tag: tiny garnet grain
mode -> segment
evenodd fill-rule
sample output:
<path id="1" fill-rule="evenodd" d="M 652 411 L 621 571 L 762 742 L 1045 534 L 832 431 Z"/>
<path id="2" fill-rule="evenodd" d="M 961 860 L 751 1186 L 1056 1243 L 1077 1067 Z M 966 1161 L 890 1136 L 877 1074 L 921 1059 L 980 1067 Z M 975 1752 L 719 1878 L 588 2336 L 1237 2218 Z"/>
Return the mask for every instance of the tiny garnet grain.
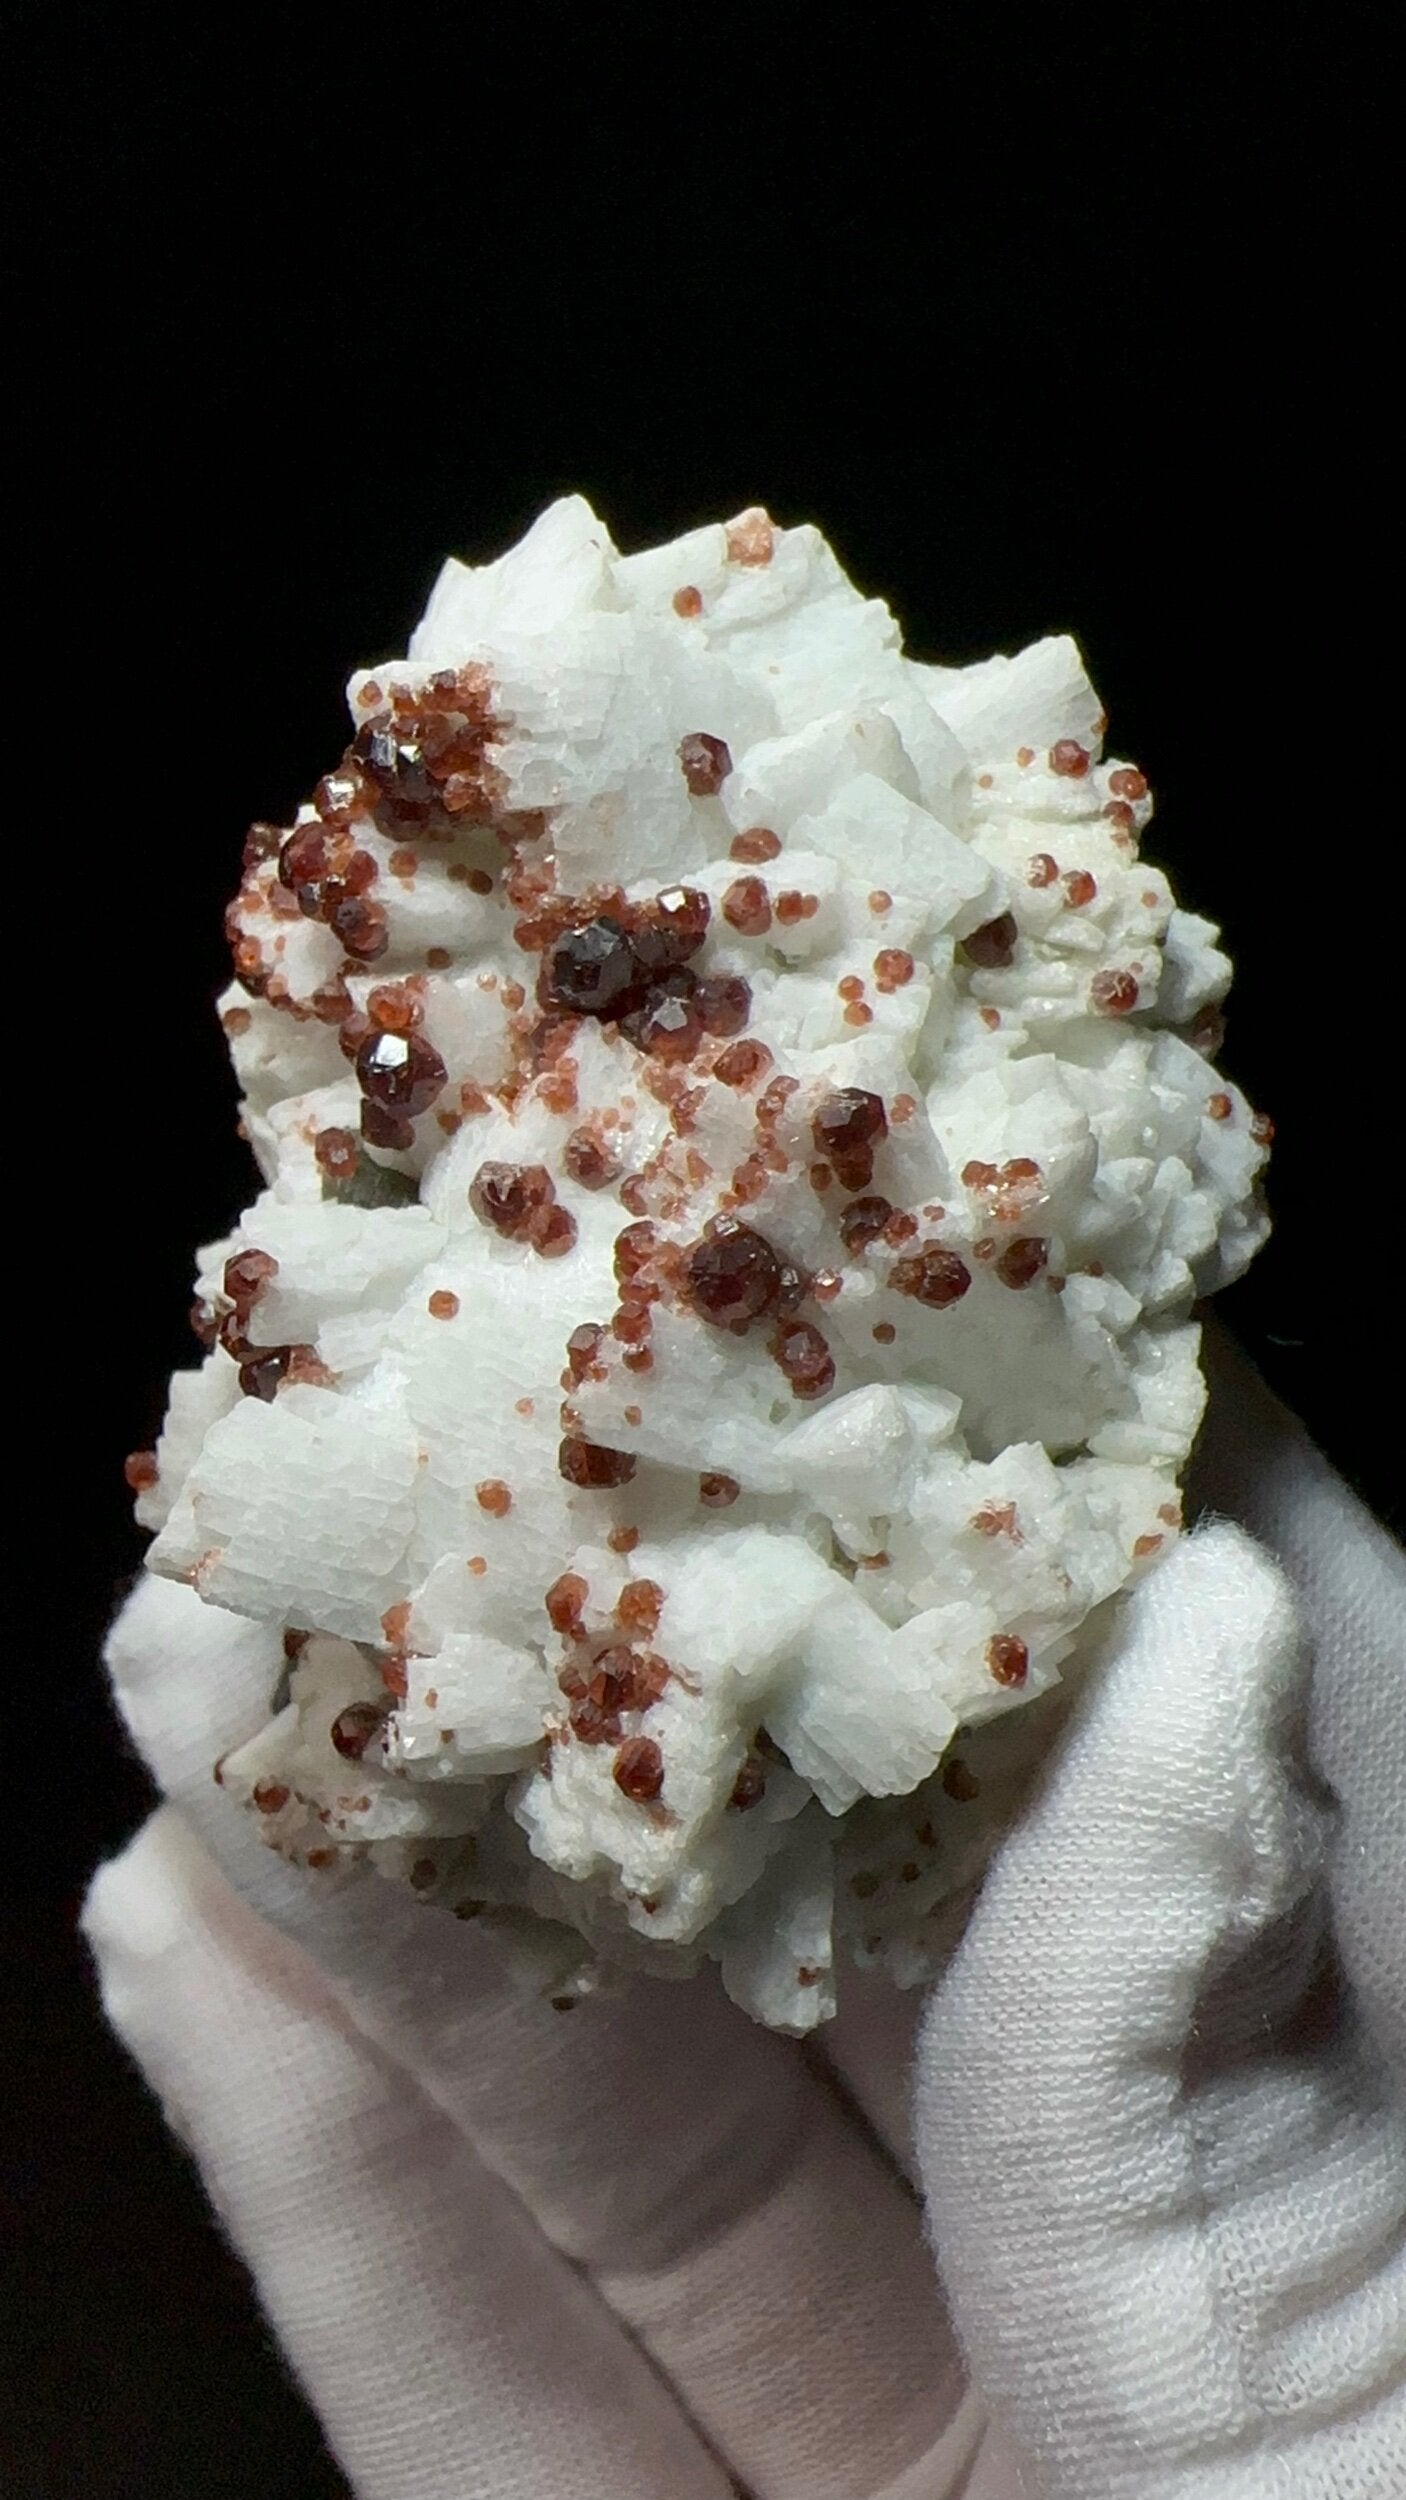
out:
<path id="1" fill-rule="evenodd" d="M 1007 911 L 973 930 L 959 942 L 959 952 L 970 965 L 983 969 L 998 969 L 1008 967 L 1012 961 L 1018 934 L 1017 924 L 1013 915 Z"/>
<path id="2" fill-rule="evenodd" d="M 772 1354 L 796 1397 L 805 1400 L 815 1400 L 827 1394 L 835 1380 L 835 1364 L 823 1334 L 808 1322 L 794 1322 L 781 1327 L 773 1341 Z"/>
<path id="3" fill-rule="evenodd" d="M 740 975 L 712 974 L 701 979 L 694 994 L 693 1005 L 705 1033 L 713 1038 L 728 1038 L 741 1032 L 749 1021 L 752 999 L 750 985 Z"/>
<path id="4" fill-rule="evenodd" d="M 1084 908 L 1096 898 L 1098 890 L 1095 878 L 1087 870 L 1077 869 L 1066 873 L 1063 879 L 1063 885 L 1069 906 L 1075 909 Z"/>
<path id="5" fill-rule="evenodd" d="M 664 1591 L 658 1583 L 646 1578 L 627 1582 L 617 1602 L 615 1612 L 620 1623 L 635 1634 L 652 1637 L 658 1625 L 664 1601 Z"/>
<path id="6" fill-rule="evenodd" d="M 512 1506 L 512 1495 L 508 1486 L 500 1480 L 488 1479 L 479 1483 L 476 1488 L 476 1500 L 480 1508 L 488 1515 L 500 1518 L 507 1515 Z"/>
<path id="7" fill-rule="evenodd" d="M 1135 1539 L 1132 1550 L 1135 1559 L 1146 1559 L 1160 1550 L 1164 1542 L 1163 1536 L 1155 1532 L 1141 1535 Z"/>
<path id="8" fill-rule="evenodd" d="M 896 948 L 883 948 L 877 953 L 872 964 L 877 984 L 881 992 L 889 993 L 908 984 L 912 979 L 915 967 L 913 957 L 907 950 Z"/>
<path id="9" fill-rule="evenodd" d="M 241 1319 L 245 1321 L 265 1286 L 278 1274 L 278 1261 L 270 1255 L 255 1247 L 235 1254 L 226 1262 L 222 1277 L 223 1292 L 233 1303 Z"/>
<path id="10" fill-rule="evenodd" d="M 573 1701 L 569 1714 L 569 1721 L 572 1732 L 580 1742 L 587 1745 L 614 1744 L 621 1740 L 622 1730 L 619 1714 L 587 1693 Z"/>
<path id="11" fill-rule="evenodd" d="M 685 963 L 696 953 L 706 937 L 712 910 L 708 896 L 701 889 L 678 886 L 666 889 L 638 908 L 631 927 L 631 940 L 638 960 L 650 972 L 667 971 Z"/>
<path id="12" fill-rule="evenodd" d="M 357 1080 L 366 1099 L 399 1118 L 413 1118 L 429 1108 L 448 1081 L 445 1063 L 432 1045 L 416 1032 L 376 1029 L 360 1044 L 355 1061 Z"/>
<path id="13" fill-rule="evenodd" d="M 729 560 L 745 567 L 763 567 L 771 563 L 775 544 L 775 530 L 769 516 L 763 508 L 753 506 L 726 525 L 725 537 Z"/>
<path id="14" fill-rule="evenodd" d="M 291 1792 L 288 1786 L 283 1783 L 274 1781 L 261 1781 L 255 1785 L 251 1793 L 252 1803 L 261 1814 L 272 1815 L 280 1812 L 289 1800 Z"/>
<path id="15" fill-rule="evenodd" d="M 1113 797 L 1129 802 L 1135 802 L 1146 796 L 1149 786 L 1145 777 L 1138 769 L 1131 767 L 1121 767 L 1110 774 L 1108 788 Z"/>
<path id="16" fill-rule="evenodd" d="M 661 1749 L 655 1740 L 645 1737 L 632 1737 L 619 1747 L 613 1770 L 614 1783 L 634 1802 L 648 1802 L 660 1796 L 664 1780 L 664 1765 Z"/>
<path id="17" fill-rule="evenodd" d="M 563 1166 L 568 1176 L 587 1189 L 596 1190 L 605 1187 L 619 1177 L 621 1167 L 619 1161 L 589 1129 L 582 1127 L 571 1132 L 563 1146 Z"/>
<path id="18" fill-rule="evenodd" d="M 723 1472 L 710 1472 L 699 1475 L 699 1499 L 704 1508 L 725 1508 L 730 1506 L 739 1498 L 740 1488 L 738 1481 Z"/>
<path id="19" fill-rule="evenodd" d="M 1273 1142 L 1275 1135 L 1275 1124 L 1269 1113 L 1257 1112 L 1251 1116 L 1250 1129 L 1252 1138 L 1255 1143 L 1266 1147 Z"/>
<path id="20" fill-rule="evenodd" d="M 1208 1117 L 1217 1122 L 1224 1122 L 1232 1116 L 1233 1108 L 1232 1098 L 1226 1092 L 1217 1092 L 1208 1097 L 1205 1108 Z"/>
<path id="21" fill-rule="evenodd" d="M 314 1155 L 319 1168 L 329 1180 L 346 1181 L 354 1176 L 360 1164 L 360 1142 L 353 1131 L 341 1128 L 330 1128 L 318 1132 L 314 1142 Z"/>
<path id="22" fill-rule="evenodd" d="M 575 1219 L 568 1210 L 553 1202 L 533 1210 L 527 1224 L 525 1236 L 539 1257 L 551 1259 L 566 1255 L 574 1248 L 578 1236 Z"/>
<path id="23" fill-rule="evenodd" d="M 630 1453 L 592 1443 L 578 1436 L 566 1436 L 560 1443 L 558 1455 L 558 1471 L 569 1484 L 584 1489 L 601 1489 L 631 1481 L 636 1471 L 636 1457 Z"/>
<path id="24" fill-rule="evenodd" d="M 888 1121 L 882 1097 L 860 1089 L 843 1089 L 829 1096 L 812 1118 L 811 1131 L 816 1151 L 830 1161 L 842 1185 L 849 1190 L 864 1190 L 872 1175 L 874 1149 L 887 1133 Z"/>
<path id="25" fill-rule="evenodd" d="M 1122 970 L 1103 970 L 1094 975 L 1090 988 L 1090 1001 L 1095 1011 L 1108 1016 L 1128 1015 L 1137 1006 L 1139 993 L 1137 980 L 1129 972 Z"/>
<path id="26" fill-rule="evenodd" d="M 683 585 L 673 593 L 671 603 L 674 611 L 680 618 L 695 618 L 701 613 L 703 605 L 702 593 L 694 585 Z"/>
<path id="27" fill-rule="evenodd" d="M 784 1112 L 791 1097 L 798 1089 L 799 1079 L 786 1076 L 777 1076 L 771 1080 L 758 1099 L 756 1107 L 756 1122 L 765 1127 L 774 1126 Z"/>
<path id="28" fill-rule="evenodd" d="M 768 889 L 762 879 L 752 876 L 735 879 L 723 894 L 721 905 L 723 917 L 734 930 L 745 936 L 763 936 L 771 926 L 772 912 Z"/>
<path id="29" fill-rule="evenodd" d="M 942 1762 L 940 1777 L 942 1786 L 946 1794 L 955 1801 L 964 1803 L 973 1801 L 980 1794 L 980 1784 L 967 1765 L 958 1757 L 949 1757 Z"/>
<path id="30" fill-rule="evenodd" d="M 158 1480 L 159 1472 L 155 1451 L 141 1450 L 130 1454 L 124 1461 L 124 1477 L 129 1489 L 136 1493 L 144 1492 L 154 1487 Z"/>
<path id="31" fill-rule="evenodd" d="M 333 1721 L 329 1732 L 332 1744 L 343 1758 L 354 1761 L 361 1761 L 373 1739 L 384 1726 L 385 1713 L 379 1704 L 368 1702 L 350 1704 Z"/>
<path id="32" fill-rule="evenodd" d="M 357 961 L 373 961 L 385 952 L 389 945 L 389 930 L 386 915 L 380 906 L 353 892 L 334 902 L 327 914 L 327 922 L 346 953 Z"/>
<path id="33" fill-rule="evenodd" d="M 367 1143 L 392 1151 L 409 1151 L 414 1145 L 413 1123 L 409 1118 L 388 1110 L 374 1101 L 364 1100 L 361 1107 L 360 1120 L 361 1134 Z"/>
<path id="34" fill-rule="evenodd" d="M 1037 889 L 1046 888 L 1055 881 L 1059 873 L 1057 861 L 1049 853 L 1039 853 L 1032 856 L 1026 865 L 1025 880 L 1030 887 Z"/>
<path id="35" fill-rule="evenodd" d="M 423 1019 L 423 1005 L 413 990 L 404 983 L 385 983 L 374 986 L 366 999 L 366 1014 L 379 1030 L 404 1034 L 416 1029 Z"/>
<path id="36" fill-rule="evenodd" d="M 1033 1283 L 1047 1266 L 1049 1247 L 1048 1241 L 1038 1237 L 1023 1237 L 1008 1244 L 995 1261 L 994 1272 L 1003 1284 L 1013 1290 L 1021 1290 Z"/>
<path id="37" fill-rule="evenodd" d="M 582 1610 L 589 1593 L 587 1581 L 581 1575 L 567 1571 L 560 1575 L 546 1591 L 544 1601 L 549 1618 L 555 1630 L 564 1637 L 574 1637 L 580 1632 Z"/>
<path id="38" fill-rule="evenodd" d="M 294 1351 L 291 1347 L 284 1346 L 271 1349 L 255 1358 L 242 1363 L 238 1372 L 238 1384 L 242 1394 L 270 1403 L 274 1400 L 278 1387 L 288 1370 Z"/>
<path id="39" fill-rule="evenodd" d="M 744 1040 L 736 1043 L 722 1052 L 712 1065 L 711 1075 L 732 1088 L 743 1088 L 758 1079 L 771 1065 L 772 1055 L 766 1045 L 754 1040 Z"/>
<path id="40" fill-rule="evenodd" d="M 782 848 L 781 840 L 770 828 L 759 826 L 742 830 L 734 836 L 729 847 L 729 856 L 738 863 L 761 864 L 777 858 Z"/>
<path id="41" fill-rule="evenodd" d="M 1028 1651 L 1026 1642 L 1016 1634 L 996 1633 L 986 1644 L 985 1659 L 991 1678 L 1004 1687 L 1018 1687 L 1025 1682 L 1028 1671 Z"/>
<path id="42" fill-rule="evenodd" d="M 678 747 L 678 759 L 690 795 L 704 797 L 715 796 L 732 771 L 732 758 L 727 744 L 720 738 L 705 732 L 697 732 L 684 736 Z"/>
<path id="43" fill-rule="evenodd" d="M 1058 776 L 1072 778 L 1083 778 L 1088 774 L 1091 760 L 1090 752 L 1076 740 L 1066 738 L 1056 742 L 1049 752 L 1049 765 L 1052 772 Z"/>
<path id="44" fill-rule="evenodd" d="M 894 1212 L 891 1202 L 882 1196 L 872 1195 L 855 1199 L 841 1214 L 839 1229 L 846 1248 L 853 1254 L 858 1254 L 883 1233 Z"/>
<path id="45" fill-rule="evenodd" d="M 771 1245 L 754 1228 L 724 1217 L 710 1226 L 689 1256 L 686 1273 L 691 1301 L 698 1314 L 713 1325 L 746 1324 L 765 1313 L 775 1303 L 782 1281 L 782 1265 Z"/>
<path id="46" fill-rule="evenodd" d="M 891 1272 L 890 1281 L 896 1290 L 933 1309 L 945 1309 L 962 1298 L 970 1286 L 970 1271 L 958 1253 L 938 1245 L 932 1245 L 922 1251 L 898 1261 Z"/>
<path id="47" fill-rule="evenodd" d="M 428 1298 L 427 1308 L 430 1315 L 436 1319 L 447 1320 L 456 1317 L 460 1307 L 459 1297 L 450 1289 L 435 1289 Z"/>
<path id="48" fill-rule="evenodd" d="M 896 1337 L 896 1329 L 891 1322 L 881 1322 L 874 1325 L 871 1334 L 875 1342 L 885 1345 L 893 1344 Z"/>
<path id="49" fill-rule="evenodd" d="M 625 1028 L 630 1038 L 653 1057 L 677 1061 L 692 1056 L 705 1030 L 696 996 L 697 984 L 687 969 L 669 974 L 664 981 L 652 989 L 645 1005 L 628 1019 Z"/>
<path id="50" fill-rule="evenodd" d="M 760 1802 L 765 1793 L 766 1781 L 764 1764 L 750 1755 L 740 1766 L 728 1799 L 728 1807 L 740 1812 L 748 1810 Z"/>
<path id="51" fill-rule="evenodd" d="M 491 1160 L 480 1166 L 468 1191 L 470 1205 L 480 1221 L 509 1238 L 525 1238 L 533 1216 L 553 1203 L 554 1191 L 550 1176 L 542 1166 L 521 1166 Z"/>

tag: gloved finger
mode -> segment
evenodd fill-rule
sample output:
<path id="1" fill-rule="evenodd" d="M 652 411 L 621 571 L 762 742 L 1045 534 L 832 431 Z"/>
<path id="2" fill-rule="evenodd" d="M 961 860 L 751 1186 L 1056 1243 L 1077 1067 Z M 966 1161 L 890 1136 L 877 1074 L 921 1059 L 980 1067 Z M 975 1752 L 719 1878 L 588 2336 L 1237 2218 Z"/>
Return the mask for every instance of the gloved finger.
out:
<path id="1" fill-rule="evenodd" d="M 1390 2073 L 1406 2085 L 1406 1559 L 1223 1333 L 1207 1332 L 1214 1391 L 1193 1480 L 1197 1499 L 1241 1520 L 1280 1560 L 1296 1592 L 1314 1653 L 1309 1712 L 1309 1757 L 1338 1800 L 1340 1813 L 1330 1846 L 1334 1925 L 1341 1962 Z"/>
<path id="2" fill-rule="evenodd" d="M 165 1808 L 94 1881 L 84 1918 L 109 2015 L 185 2138 L 346 2473 L 366 2500 L 660 2500 L 723 2500 L 732 2487 L 637 2348 L 451 2126 L 349 2024 L 309 1964 L 239 1901 L 174 1810 Z"/>
<path id="3" fill-rule="evenodd" d="M 110 1653 L 121 1706 L 154 1771 L 238 1889 L 314 1960 L 359 2030 L 407 2069 L 646 2346 L 710 2441 L 765 2500 L 856 2500 L 911 2488 L 937 2500 L 966 2469 L 981 2433 L 912 2198 L 867 2133 L 791 2046 L 759 2030 L 724 1999 L 713 1978 L 584 2003 L 566 2017 L 521 1991 L 481 1934 L 375 1880 L 325 1893 L 275 1859 L 209 1777 L 216 1756 L 263 1721 L 279 1640 L 203 1606 L 191 1592 L 152 1581 L 140 1588 L 115 1631 Z"/>
<path id="4" fill-rule="evenodd" d="M 1295 1753 L 1303 1688 L 1291 1602 L 1278 1573 L 1240 1533 L 1222 1525 L 1189 1540 L 1137 1592 L 1103 1673 L 1095 1672 L 1060 1763 L 993 1865 L 967 1935 L 930 2009 L 921 2041 L 915 2123 L 936 2241 L 976 2376 L 1053 2493 L 1238 2494 L 1388 2488 L 1406 2450 L 1406 2139 L 1351 2026 L 1292 2054 L 1280 2029 L 1292 1981 L 1308 1966 L 1326 1814 Z M 1264 2453 L 1292 2460 L 1265 2479 Z M 1346 2480 L 1320 2479 L 1328 2453 Z"/>

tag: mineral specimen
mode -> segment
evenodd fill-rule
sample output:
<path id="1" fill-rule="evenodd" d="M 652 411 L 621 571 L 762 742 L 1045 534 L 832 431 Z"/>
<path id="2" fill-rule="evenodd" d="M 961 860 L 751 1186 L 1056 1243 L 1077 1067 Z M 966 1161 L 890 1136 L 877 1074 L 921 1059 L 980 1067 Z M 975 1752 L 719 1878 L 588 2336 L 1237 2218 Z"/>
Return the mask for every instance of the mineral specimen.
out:
<path id="1" fill-rule="evenodd" d="M 495 565 L 445 565 L 409 652 L 351 680 L 352 740 L 291 828 L 254 827 L 229 921 L 237 980 L 221 1003 L 264 1190 L 199 1266 L 200 1369 L 176 1376 L 160 1448 L 129 1463 L 155 1570 L 270 1628 L 270 1716 L 218 1769 L 277 1851 L 332 1878 L 370 1868 L 500 1932 L 558 2003 L 631 1969 L 681 1974 L 713 1956 L 733 1997 L 767 2023 L 801 2032 L 831 2010 L 837 1952 L 920 1979 L 951 1892 L 969 1879 L 1122 1592 L 1178 1532 L 1177 1484 L 1203 1405 L 1193 1301 L 1240 1270 L 1265 1229 L 1255 1190 L 1268 1130 L 1208 1062 L 1230 966 L 1138 851 L 1152 802 L 1140 771 L 1102 758 L 1103 714 L 1069 639 L 958 670 L 906 658 L 889 611 L 852 588 L 819 533 L 753 513 L 626 559 L 582 500 L 566 499 Z"/>

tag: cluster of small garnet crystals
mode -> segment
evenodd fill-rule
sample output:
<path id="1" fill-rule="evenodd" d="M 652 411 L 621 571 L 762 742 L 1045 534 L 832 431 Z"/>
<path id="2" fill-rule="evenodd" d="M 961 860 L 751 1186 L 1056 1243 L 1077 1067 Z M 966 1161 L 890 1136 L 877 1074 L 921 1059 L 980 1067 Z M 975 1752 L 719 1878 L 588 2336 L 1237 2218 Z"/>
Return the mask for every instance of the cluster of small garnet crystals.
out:
<path id="1" fill-rule="evenodd" d="M 370 680 L 359 697 L 375 707 L 345 750 L 338 766 L 319 782 L 312 798 L 313 816 L 286 833 L 265 823 L 252 826 L 244 848 L 246 874 L 277 856 L 277 884 L 305 917 L 327 926 L 354 965 L 370 964 L 386 952 L 390 939 L 386 908 L 372 896 L 381 872 L 375 855 L 357 842 L 353 826 L 368 819 L 386 836 L 448 838 L 459 820 L 486 818 L 502 800 L 501 778 L 487 756 L 494 730 L 489 679 L 481 668 L 436 671 L 420 688 L 394 687 L 388 697 Z M 241 922 L 241 896 L 231 906 L 227 921 L 237 978 L 254 996 L 267 993 L 272 972 Z"/>
<path id="2" fill-rule="evenodd" d="M 557 1202 L 554 1182 L 546 1167 L 489 1160 L 480 1165 L 469 1188 L 469 1202 L 480 1222 L 504 1238 L 528 1244 L 539 1256 L 551 1258 L 563 1255 L 573 1247 L 578 1233 L 574 1217 Z"/>
<path id="3" fill-rule="evenodd" d="M 671 1672 L 664 1658 L 641 1645 L 657 1628 L 663 1593 L 656 1582 L 643 1580 L 627 1583 L 616 1610 L 625 1639 L 612 1638 L 597 1646 L 587 1642 L 581 1618 L 588 1585 L 578 1573 L 564 1572 L 546 1592 L 546 1608 L 553 1626 L 572 1647 L 566 1663 L 558 1672 L 558 1684 L 569 1704 L 569 1728 L 577 1741 L 587 1746 L 610 1745 L 617 1749 L 613 1775 L 622 1792 L 636 1802 L 648 1803 L 658 1796 L 665 1778 L 662 1752 L 656 1739 L 625 1735 L 623 1716 L 648 1711 L 666 1689 Z"/>
<path id="4" fill-rule="evenodd" d="M 616 892 L 588 919 L 541 933 L 545 942 L 537 995 L 545 1010 L 613 1023 L 640 1048 L 665 1060 L 690 1058 L 705 1038 L 728 1039 L 744 1030 L 752 1008 L 749 984 L 734 974 L 699 975 L 691 966 L 707 935 L 711 910 L 706 894 L 680 885 L 638 905 Z M 530 926 L 518 933 L 530 939 L 537 934 Z"/>
<path id="5" fill-rule="evenodd" d="M 729 1215 L 713 1218 L 688 1255 L 685 1272 L 687 1298 L 694 1311 L 709 1324 L 744 1336 L 753 1322 L 766 1317 L 776 1320 L 768 1349 L 797 1397 L 808 1400 L 823 1397 L 834 1384 L 835 1366 L 824 1336 L 813 1324 L 794 1316 L 808 1286 L 800 1270 L 783 1258 L 758 1230 Z"/>
<path id="6" fill-rule="evenodd" d="M 215 1332 L 224 1350 L 238 1363 L 238 1381 L 241 1393 L 271 1403 L 284 1379 L 312 1385 L 328 1385 L 331 1377 L 312 1346 L 301 1344 L 255 1345 L 247 1335 L 253 1312 L 266 1287 L 278 1273 L 278 1262 L 268 1253 L 252 1247 L 232 1255 L 223 1269 L 222 1290 L 231 1307 L 215 1324 Z"/>

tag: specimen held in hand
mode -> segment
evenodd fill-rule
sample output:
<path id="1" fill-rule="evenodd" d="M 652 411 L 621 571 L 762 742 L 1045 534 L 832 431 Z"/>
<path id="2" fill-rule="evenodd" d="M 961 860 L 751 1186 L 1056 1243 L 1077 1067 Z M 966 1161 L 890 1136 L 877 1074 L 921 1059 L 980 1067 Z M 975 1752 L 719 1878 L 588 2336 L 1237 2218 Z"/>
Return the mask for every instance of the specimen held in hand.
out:
<path id="1" fill-rule="evenodd" d="M 352 678 L 350 743 L 291 827 L 254 826 L 228 921 L 236 978 L 220 1003 L 263 1184 L 233 1235 L 202 1254 L 194 1316 L 205 1359 L 175 1378 L 159 1447 L 128 1464 L 155 1571 L 268 1628 L 269 1715 L 217 1768 L 274 1848 L 328 1882 L 374 1871 L 493 1931 L 557 2003 L 630 1971 L 684 1974 L 712 1956 L 731 1995 L 765 2023 L 803 2032 L 830 2012 L 841 1952 L 913 1983 L 930 1971 L 947 1903 L 977 1870 L 1129 1586 L 1178 1534 L 1178 1482 L 1204 1403 L 1193 1302 L 1240 1271 L 1266 1228 L 1256 1189 L 1268 1128 L 1209 1063 L 1230 965 L 1139 852 L 1152 801 L 1136 767 L 1104 757 L 1101 707 L 1067 637 L 961 669 L 907 658 L 889 610 L 855 591 L 814 527 L 780 528 L 759 511 L 623 559 L 585 502 L 567 498 L 496 564 L 446 563 L 408 653 Z"/>

